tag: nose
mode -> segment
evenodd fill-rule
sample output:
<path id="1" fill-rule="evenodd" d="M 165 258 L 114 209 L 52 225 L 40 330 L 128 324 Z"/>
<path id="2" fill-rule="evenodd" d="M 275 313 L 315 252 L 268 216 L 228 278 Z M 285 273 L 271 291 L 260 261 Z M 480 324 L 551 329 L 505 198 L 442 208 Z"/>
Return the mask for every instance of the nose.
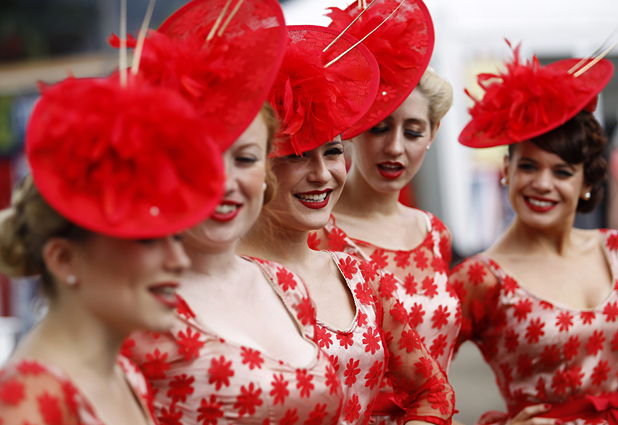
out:
<path id="1" fill-rule="evenodd" d="M 396 127 L 394 132 L 393 130 L 388 138 L 384 147 L 384 152 L 389 155 L 394 156 L 399 156 L 404 152 L 404 148 L 403 129 Z"/>
<path id="2" fill-rule="evenodd" d="M 327 183 L 330 181 L 331 175 L 330 171 L 327 166 L 325 159 L 322 155 L 318 153 L 311 156 L 311 158 L 307 165 L 310 167 L 308 174 L 308 180 L 322 185 Z"/>
<path id="3" fill-rule="evenodd" d="M 165 239 L 166 249 L 166 253 L 165 266 L 166 270 L 178 275 L 188 269 L 191 265 L 191 261 L 186 253 L 180 240 L 179 240 L 171 236 Z"/>
<path id="4" fill-rule="evenodd" d="M 544 169 L 537 172 L 535 176 L 532 183 L 533 188 L 541 193 L 547 192 L 552 190 L 553 184 L 553 180 L 552 171 L 548 169 Z"/>
<path id="5" fill-rule="evenodd" d="M 226 175 L 225 184 L 225 196 L 226 196 L 233 192 L 237 189 L 237 181 L 235 177 L 235 169 L 233 161 L 233 158 L 225 158 L 225 171 Z"/>

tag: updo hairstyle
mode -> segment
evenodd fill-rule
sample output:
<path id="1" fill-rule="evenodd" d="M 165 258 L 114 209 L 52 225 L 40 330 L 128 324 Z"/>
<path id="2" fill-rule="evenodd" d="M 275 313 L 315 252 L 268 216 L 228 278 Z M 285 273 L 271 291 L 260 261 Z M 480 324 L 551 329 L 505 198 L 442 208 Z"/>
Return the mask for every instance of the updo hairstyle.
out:
<path id="1" fill-rule="evenodd" d="M 435 128 L 451 107 L 453 99 L 453 90 L 451 84 L 442 78 L 430 67 L 428 67 L 419 82 L 417 88 L 425 97 L 428 101 L 429 109 L 429 118 L 431 127 L 433 132 Z"/>
<path id="2" fill-rule="evenodd" d="M 91 233 L 67 220 L 56 212 L 41 196 L 33 183 L 32 179 L 29 174 L 14 189 L 10 207 L 0 211 L 0 271 L 11 277 L 21 277 L 37 275 L 41 276 L 42 289 L 47 296 L 51 297 L 55 295 L 54 281 L 47 269 L 43 257 L 43 249 L 46 243 L 52 238 L 58 237 L 73 241 L 84 241 Z"/>
<path id="3" fill-rule="evenodd" d="M 263 205 L 266 205 L 274 199 L 277 185 L 276 178 L 271 169 L 270 162 L 268 161 L 268 157 L 273 150 L 275 135 L 278 129 L 279 124 L 273 109 L 269 103 L 265 101 L 260 111 L 260 115 L 264 121 L 267 129 L 267 160 L 265 181 L 267 187 L 264 193 L 264 198 Z"/>
<path id="4" fill-rule="evenodd" d="M 557 155 L 568 164 L 583 164 L 584 178 L 585 184 L 591 186 L 590 192 L 591 196 L 589 200 L 579 199 L 577 212 L 586 213 L 593 211 L 603 196 L 603 182 L 606 176 L 607 168 L 607 162 L 603 156 L 607 138 L 598 122 L 590 112 L 583 110 L 561 126 L 531 140 L 536 146 L 543 150 Z M 509 144 L 509 158 L 513 155 L 518 144 Z"/>

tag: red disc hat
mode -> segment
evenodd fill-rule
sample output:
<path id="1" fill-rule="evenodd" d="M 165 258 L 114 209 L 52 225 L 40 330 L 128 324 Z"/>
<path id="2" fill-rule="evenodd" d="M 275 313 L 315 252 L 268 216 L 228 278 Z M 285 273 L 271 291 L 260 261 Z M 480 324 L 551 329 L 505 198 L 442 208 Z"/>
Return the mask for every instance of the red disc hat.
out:
<path id="1" fill-rule="evenodd" d="M 470 110 L 471 119 L 459 136 L 459 142 L 465 146 L 480 148 L 511 144 L 532 139 L 548 132 L 562 125 L 584 109 L 593 112 L 596 108 L 597 96 L 610 80 L 613 74 L 614 67 L 610 61 L 602 59 L 579 75 L 577 71 L 582 70 L 591 60 L 580 63 L 581 59 L 571 59 L 561 60 L 542 67 L 535 56 L 525 63 L 520 63 L 519 46 L 513 50 L 514 56 L 512 62 L 505 62 L 506 70 L 495 74 L 478 74 L 478 83 L 485 91 L 484 97 L 479 100 L 475 99 L 468 93 L 475 103 Z M 579 64 L 576 70 L 571 70 Z"/>
<path id="2" fill-rule="evenodd" d="M 379 70 L 377 62 L 368 49 L 351 36 L 344 34 L 326 52 L 322 51 L 340 35 L 340 31 L 318 26 L 289 26 L 288 31 L 288 43 L 282 64 L 269 97 L 269 101 L 281 121 L 281 127 L 277 137 L 274 156 L 299 155 L 332 140 L 345 131 L 366 113 L 375 98 L 379 82 Z"/>
<path id="3" fill-rule="evenodd" d="M 146 85 L 131 78 L 125 88 L 112 79 L 69 79 L 44 89 L 30 119 L 26 136 L 26 152 L 35 185 L 45 200 L 60 214 L 72 222 L 88 230 L 114 237 L 135 239 L 162 237 L 188 228 L 207 218 L 219 203 L 224 191 L 224 169 L 218 147 L 210 138 L 192 104 L 172 90 Z"/>
<path id="4" fill-rule="evenodd" d="M 203 118 L 208 132 L 224 151 L 245 131 L 266 101 L 282 59 L 286 41 L 286 28 L 281 8 L 276 0 L 193 0 L 179 9 L 164 22 L 157 31 L 151 31 L 144 44 L 139 71 L 141 77 L 157 85 L 162 85 L 175 89 L 192 102 Z"/>
<path id="5" fill-rule="evenodd" d="M 327 15 L 333 20 L 329 27 L 342 32 L 364 11 L 358 20 L 345 32 L 360 40 L 364 38 L 363 43 L 375 57 L 380 67 L 380 85 L 374 102 L 369 110 L 362 118 L 343 134 L 343 139 L 350 139 L 373 127 L 383 120 L 401 105 L 418 84 L 429 63 L 434 47 L 435 39 L 433 23 L 427 7 L 421 0 L 381 0 L 377 0 L 366 9 L 361 8 L 356 0 L 345 11 L 333 6 Z M 380 26 L 375 32 L 371 33 L 377 26 Z"/>

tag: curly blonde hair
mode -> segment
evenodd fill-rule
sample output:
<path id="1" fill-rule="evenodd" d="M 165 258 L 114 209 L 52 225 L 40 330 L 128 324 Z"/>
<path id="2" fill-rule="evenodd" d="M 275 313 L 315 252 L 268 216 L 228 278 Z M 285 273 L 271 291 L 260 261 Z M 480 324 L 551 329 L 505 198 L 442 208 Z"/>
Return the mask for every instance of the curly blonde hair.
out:
<path id="1" fill-rule="evenodd" d="M 437 74 L 433 68 L 428 66 L 417 86 L 418 90 L 427 98 L 429 106 L 429 120 L 433 130 L 450 109 L 453 101 L 453 90 L 452 85 Z"/>

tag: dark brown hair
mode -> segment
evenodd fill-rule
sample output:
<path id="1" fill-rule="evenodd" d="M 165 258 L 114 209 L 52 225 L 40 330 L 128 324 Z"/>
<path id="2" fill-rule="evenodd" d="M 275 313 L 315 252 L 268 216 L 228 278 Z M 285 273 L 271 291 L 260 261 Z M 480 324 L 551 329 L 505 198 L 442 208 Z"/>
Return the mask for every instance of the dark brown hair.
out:
<path id="1" fill-rule="evenodd" d="M 91 233 L 67 220 L 59 214 L 43 199 L 34 185 L 31 177 L 27 176 L 14 189 L 10 207 L 0 212 L 0 270 L 7 275 L 13 277 L 19 277 L 37 275 L 41 275 L 42 290 L 48 297 L 53 297 L 55 293 L 54 281 L 45 264 L 43 257 L 43 249 L 46 243 L 52 238 L 58 237 L 74 241 L 84 241 Z"/>
<path id="2" fill-rule="evenodd" d="M 577 208 L 577 212 L 585 213 L 592 212 L 603 196 L 603 181 L 606 175 L 607 163 L 603 155 L 607 139 L 599 123 L 589 111 L 581 111 L 574 117 L 561 126 L 531 140 L 536 146 L 545 151 L 558 155 L 561 159 L 570 164 L 583 164 L 584 178 L 585 184 L 591 186 L 590 192 L 591 196 L 589 200 L 580 199 Z M 509 148 L 509 156 L 512 156 L 518 144 L 511 144 Z"/>

